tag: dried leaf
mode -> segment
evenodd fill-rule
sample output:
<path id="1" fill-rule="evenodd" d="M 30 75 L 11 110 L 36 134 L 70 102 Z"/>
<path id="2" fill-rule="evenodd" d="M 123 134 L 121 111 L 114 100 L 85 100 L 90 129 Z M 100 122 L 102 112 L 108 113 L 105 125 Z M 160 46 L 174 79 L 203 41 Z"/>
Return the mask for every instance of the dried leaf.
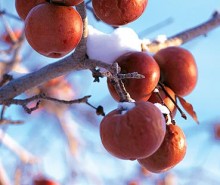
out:
<path id="1" fill-rule="evenodd" d="M 193 108 L 194 107 L 183 98 L 178 96 L 178 98 L 182 106 L 186 111 L 194 120 L 195 122 L 199 124 L 199 123 L 196 113 Z"/>

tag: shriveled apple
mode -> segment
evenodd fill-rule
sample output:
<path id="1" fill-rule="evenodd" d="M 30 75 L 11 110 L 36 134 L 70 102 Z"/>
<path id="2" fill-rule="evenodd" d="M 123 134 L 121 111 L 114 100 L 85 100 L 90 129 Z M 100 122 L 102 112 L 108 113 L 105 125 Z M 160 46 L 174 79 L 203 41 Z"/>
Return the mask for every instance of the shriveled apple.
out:
<path id="1" fill-rule="evenodd" d="M 102 121 L 100 126 L 100 130 L 101 140 L 106 150 L 112 154 L 112 155 L 121 159 L 128 159 L 133 160 L 147 157 L 154 153 L 160 146 L 165 136 L 166 126 L 164 117 L 160 110 L 153 104 L 149 102 L 139 101 L 141 102 L 131 103 L 135 106 L 129 110 L 118 109 L 114 110 L 104 117 Z"/>
<path id="2" fill-rule="evenodd" d="M 182 161 L 186 153 L 187 144 L 186 143 L 186 139 L 184 133 L 181 128 L 176 125 L 170 124 L 168 124 L 166 130 L 166 134 L 163 142 L 157 151 L 150 156 L 146 158 L 142 159 L 138 159 L 138 162 L 145 168 L 150 171 L 155 173 L 159 173 L 167 171 L 172 168 L 176 165 L 181 161 Z"/>

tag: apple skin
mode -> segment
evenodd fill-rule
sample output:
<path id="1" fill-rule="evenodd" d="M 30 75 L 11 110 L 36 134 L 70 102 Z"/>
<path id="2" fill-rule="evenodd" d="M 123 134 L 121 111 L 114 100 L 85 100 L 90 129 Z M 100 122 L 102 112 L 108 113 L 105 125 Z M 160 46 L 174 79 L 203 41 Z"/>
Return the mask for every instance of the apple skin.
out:
<path id="1" fill-rule="evenodd" d="M 47 57 L 58 58 L 62 57 L 66 55 L 74 49 L 78 44 L 81 39 L 83 30 L 83 25 L 82 20 L 78 12 L 72 7 L 62 6 L 58 6 L 51 4 L 47 3 L 43 3 L 34 7 L 29 13 L 25 21 L 25 33 L 27 40 L 31 47 L 39 53 Z"/>
<path id="2" fill-rule="evenodd" d="M 65 5 L 68 6 L 75 6 L 80 4 L 85 0 L 65 0 Z"/>
<path id="3" fill-rule="evenodd" d="M 22 20 L 25 20 L 27 16 L 31 9 L 40 4 L 45 3 L 50 1 L 44 0 L 16 0 L 15 3 L 15 7 L 17 12 L 19 16 Z M 79 4 L 83 2 L 83 0 L 65 0 L 65 4 L 62 5 L 69 6 L 74 6 Z"/>
<path id="4" fill-rule="evenodd" d="M 149 0 L 119 0 L 92 0 L 92 4 L 93 6 L 94 12 L 98 18 L 99 18 L 104 22 L 110 25 L 114 26 L 118 26 L 127 24 L 139 18 L 143 13 L 147 5 L 148 1 Z"/>
<path id="5" fill-rule="evenodd" d="M 52 180 L 45 178 L 38 178 L 40 179 L 35 179 L 33 185 L 60 185 L 58 183 Z"/>
<path id="6" fill-rule="evenodd" d="M 183 48 L 177 47 L 168 47 L 158 51 L 153 57 L 157 62 L 160 67 L 161 77 L 161 81 L 175 92 L 176 95 L 181 96 L 185 96 L 191 93 L 195 87 L 197 83 L 198 75 L 198 71 L 196 63 L 194 58 L 192 54 L 187 50 Z"/>
<path id="7" fill-rule="evenodd" d="M 187 146 L 186 141 L 186 139 L 184 133 L 181 128 L 176 125 L 170 124 L 168 124 L 166 130 L 166 134 L 163 142 L 157 151 L 150 156 L 146 158 L 142 159 L 138 159 L 138 162 L 145 168 L 149 171 L 155 173 L 161 173 L 167 171 L 175 166 L 180 162 L 182 161 L 186 153 Z"/>
<path id="8" fill-rule="evenodd" d="M 19 16 L 22 20 L 25 20 L 30 10 L 34 7 L 38 5 L 46 2 L 46 0 L 16 0 L 15 3 L 15 7 L 17 12 Z"/>
<path id="9" fill-rule="evenodd" d="M 100 134 L 102 143 L 105 149 L 114 156 L 121 159 L 133 160 L 147 157 L 154 153 L 160 146 L 164 138 L 166 130 L 166 126 L 164 117 L 158 108 L 153 104 L 149 102 L 140 101 L 135 103 L 135 107 L 131 109 L 126 111 L 125 114 L 121 109 L 116 109 L 111 112 L 104 117 L 100 125 Z"/>
<path id="10" fill-rule="evenodd" d="M 116 61 L 119 65 L 121 69 L 121 73 L 128 73 L 137 72 L 145 76 L 145 78 L 141 79 L 126 79 L 122 80 L 124 84 L 125 88 L 128 92 L 130 94 L 131 98 L 137 101 L 142 101 L 140 100 L 146 101 L 148 100 L 152 92 L 157 85 L 160 78 L 160 70 L 158 65 L 156 61 L 148 54 L 143 52 L 139 52 L 133 51 L 134 52 L 129 52 L 119 57 Z M 120 101 L 120 98 L 115 90 L 115 89 L 110 80 L 108 78 L 107 82 L 109 91 L 112 96 L 116 101 Z"/>
<path id="11" fill-rule="evenodd" d="M 170 111 L 172 114 L 172 116 L 175 116 L 177 109 L 177 108 L 170 98 L 166 95 L 166 94 L 162 89 L 160 86 L 158 87 L 159 93 L 164 103 Z M 156 93 L 152 93 L 152 94 L 148 100 L 149 102 L 156 103 L 162 103 L 161 100 Z M 172 98 L 172 99 L 176 101 L 176 97 L 174 92 L 169 87 L 165 86 L 164 87 L 167 92 Z"/>

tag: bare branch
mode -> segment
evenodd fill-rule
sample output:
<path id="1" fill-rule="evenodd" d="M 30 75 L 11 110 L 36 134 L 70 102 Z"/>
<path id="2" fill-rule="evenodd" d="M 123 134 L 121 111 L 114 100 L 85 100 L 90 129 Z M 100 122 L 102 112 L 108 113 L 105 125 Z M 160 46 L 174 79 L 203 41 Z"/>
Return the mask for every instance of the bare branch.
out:
<path id="1" fill-rule="evenodd" d="M 21 105 L 28 114 L 32 113 L 33 111 L 38 109 L 41 101 L 39 100 L 44 100 L 51 101 L 55 102 L 69 105 L 77 103 L 87 103 L 89 98 L 91 97 L 90 95 L 86 96 L 83 97 L 83 98 L 71 100 L 67 101 L 68 100 L 62 100 L 47 96 L 46 95 L 42 93 L 43 94 L 39 94 L 26 99 L 15 99 L 7 100 L 3 103 L 6 105 L 10 105 L 14 104 L 17 105 Z M 36 105 L 34 107 L 30 108 L 26 105 L 33 101 L 37 101 Z"/>
<path id="2" fill-rule="evenodd" d="M 4 15 L 8 15 L 7 16 L 17 20 L 20 21 L 22 21 L 22 19 L 15 15 L 5 11 L 6 10 L 0 10 L 0 16 Z"/>
<path id="3" fill-rule="evenodd" d="M 120 98 L 120 102 L 131 102 L 135 101 L 130 97 L 130 95 L 126 90 L 124 84 L 121 79 L 118 78 L 118 74 L 120 73 L 120 68 L 118 64 L 119 63 L 114 63 L 113 66 L 115 72 L 111 74 L 113 75 L 110 77 L 110 81 L 114 87 Z"/>
<path id="4" fill-rule="evenodd" d="M 25 122 L 21 121 L 18 121 L 20 120 L 16 121 L 6 119 L 2 119 L 1 121 L 0 119 L 0 125 L 9 124 L 22 124 Z"/>
<path id="5" fill-rule="evenodd" d="M 6 74 L 5 73 L 2 77 L 2 78 L 0 82 L 0 88 L 2 86 L 9 81 L 10 81 L 14 78 L 10 75 Z"/>
<path id="6" fill-rule="evenodd" d="M 31 163 L 29 164 L 36 163 L 38 161 L 37 157 L 36 157 L 29 152 L 21 146 L 12 138 L 6 133 L 1 130 L 0 131 L 0 141 L 8 148 L 16 154 L 17 154 L 17 155 L 20 159 L 22 161 L 25 163 Z"/>
<path id="7" fill-rule="evenodd" d="M 120 74 L 122 73 L 118 74 L 118 78 L 122 80 L 123 79 L 141 79 L 145 78 L 145 76 L 136 72 L 132 72 L 134 73 Z"/>
<path id="8" fill-rule="evenodd" d="M 179 46 L 196 38 L 202 35 L 205 35 L 212 30 L 220 26 L 220 13 L 215 11 L 211 18 L 207 21 L 195 27 L 189 29 L 170 37 L 164 42 L 152 41 L 151 43 L 145 44 L 143 42 L 142 46 L 142 50 L 146 50 L 152 53 L 155 53 L 161 49 L 170 46 Z"/>
<path id="9" fill-rule="evenodd" d="M 59 121 L 59 123 L 62 129 L 62 131 L 68 143 L 69 147 L 69 148 L 71 155 L 76 156 L 78 150 L 78 146 L 79 144 L 76 137 L 74 135 L 73 129 L 72 129 L 70 124 L 69 123 L 68 125 L 69 121 L 67 121 L 66 116 L 63 116 L 63 111 L 62 114 L 58 113 L 56 115 Z"/>

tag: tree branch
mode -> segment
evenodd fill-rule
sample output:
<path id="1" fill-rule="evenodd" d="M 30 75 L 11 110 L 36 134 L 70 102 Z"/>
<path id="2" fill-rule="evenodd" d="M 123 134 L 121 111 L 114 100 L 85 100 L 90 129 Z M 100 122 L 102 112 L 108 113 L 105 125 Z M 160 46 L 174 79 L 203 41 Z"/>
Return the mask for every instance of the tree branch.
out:
<path id="1" fill-rule="evenodd" d="M 155 40 L 148 44 L 142 44 L 142 50 L 145 51 L 147 50 L 148 51 L 152 53 L 155 53 L 161 49 L 164 48 L 171 46 L 179 46 L 196 38 L 202 35 L 205 35 L 212 30 L 220 26 L 220 13 L 216 11 L 217 12 L 214 12 L 211 18 L 207 21 L 199 25 L 184 31 L 177 34 L 168 38 L 165 42 L 159 42 Z"/>

